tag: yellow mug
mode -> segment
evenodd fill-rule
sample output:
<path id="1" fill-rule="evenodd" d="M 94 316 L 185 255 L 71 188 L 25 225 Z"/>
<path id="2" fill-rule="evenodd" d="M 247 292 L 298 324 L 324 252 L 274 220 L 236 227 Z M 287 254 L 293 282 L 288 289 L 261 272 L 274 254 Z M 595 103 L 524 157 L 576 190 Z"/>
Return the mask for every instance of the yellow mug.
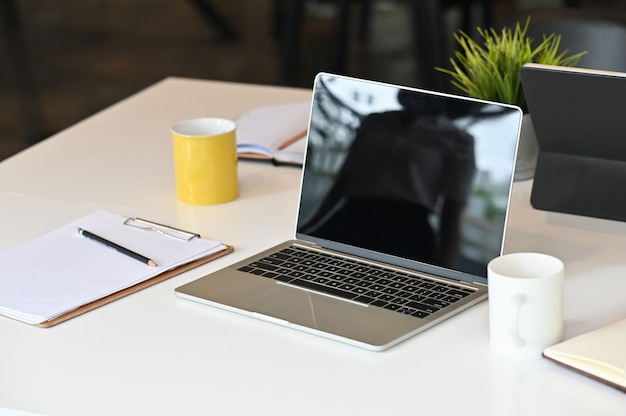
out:
<path id="1" fill-rule="evenodd" d="M 195 205 L 205 205 L 225 203 L 236 198 L 239 192 L 238 185 L 236 138 L 236 123 L 231 120 L 219 118 L 198 118 L 181 122 L 175 125 L 172 130 L 176 188 L 177 198 L 182 202 Z"/>

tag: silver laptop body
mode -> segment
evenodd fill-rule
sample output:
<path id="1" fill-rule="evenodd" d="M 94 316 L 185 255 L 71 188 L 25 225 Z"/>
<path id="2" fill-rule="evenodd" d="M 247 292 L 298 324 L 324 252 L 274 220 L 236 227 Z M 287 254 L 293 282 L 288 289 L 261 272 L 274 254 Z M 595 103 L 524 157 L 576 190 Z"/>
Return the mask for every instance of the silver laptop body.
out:
<path id="1" fill-rule="evenodd" d="M 175 289 L 180 297 L 372 350 L 384 350 L 474 305 L 487 298 L 486 264 L 502 251 L 522 111 L 517 107 L 320 72 L 315 79 L 295 238 Z M 427 292 L 433 299 L 421 300 Z"/>

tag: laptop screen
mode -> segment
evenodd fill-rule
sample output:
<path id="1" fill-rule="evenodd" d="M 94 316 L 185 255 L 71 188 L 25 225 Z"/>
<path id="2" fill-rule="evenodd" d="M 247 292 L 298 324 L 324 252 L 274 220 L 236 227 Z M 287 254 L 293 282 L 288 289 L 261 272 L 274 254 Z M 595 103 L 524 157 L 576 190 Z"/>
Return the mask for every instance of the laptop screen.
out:
<path id="1" fill-rule="evenodd" d="M 316 76 L 297 227 L 297 237 L 331 248 L 340 248 L 354 254 L 379 254 L 468 275 L 486 277 L 486 264 L 501 253 L 512 179 L 521 112 L 515 107 L 329 74 L 321 73 Z"/>

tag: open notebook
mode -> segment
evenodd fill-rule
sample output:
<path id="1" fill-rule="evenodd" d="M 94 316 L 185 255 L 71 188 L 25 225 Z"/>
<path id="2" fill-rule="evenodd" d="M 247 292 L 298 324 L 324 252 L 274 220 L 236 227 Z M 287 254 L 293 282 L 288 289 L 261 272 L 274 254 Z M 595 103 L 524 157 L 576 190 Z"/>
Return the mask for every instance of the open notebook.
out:
<path id="1" fill-rule="evenodd" d="M 373 350 L 383 350 L 487 298 L 486 264 L 501 253 L 504 236 L 521 116 L 518 107 L 330 74 L 322 73 L 315 80 L 295 239 L 176 289 L 178 296 Z"/>
<path id="2" fill-rule="evenodd" d="M 237 150 L 239 158 L 248 159 L 266 160 L 278 165 L 282 164 L 302 166 L 306 147 L 306 139 L 310 108 L 310 101 L 304 101 L 284 104 L 264 106 L 253 109 L 243 114 L 236 120 L 237 126 Z"/>
<path id="3" fill-rule="evenodd" d="M 611 325 L 591 331 L 549 347 L 544 350 L 543 356 L 563 366 L 611 386 L 626 393 L 626 319 Z"/>

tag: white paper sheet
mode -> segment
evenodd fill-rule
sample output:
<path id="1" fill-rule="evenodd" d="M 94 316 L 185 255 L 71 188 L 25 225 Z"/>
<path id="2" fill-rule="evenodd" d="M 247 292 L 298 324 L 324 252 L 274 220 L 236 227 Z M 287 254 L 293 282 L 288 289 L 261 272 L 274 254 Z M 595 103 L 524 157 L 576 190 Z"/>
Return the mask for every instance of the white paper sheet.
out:
<path id="1" fill-rule="evenodd" d="M 32 324 L 44 322 L 84 305 L 141 282 L 178 266 L 220 251 L 226 247 L 220 242 L 196 238 L 186 242 L 174 240 L 155 233 L 124 225 L 125 217 L 100 210 L 72 222 L 54 231 L 23 244 L 0 251 L 0 314 Z M 77 226 L 82 228 L 156 261 L 159 267 L 152 267 L 79 235 L 76 231 Z"/>

